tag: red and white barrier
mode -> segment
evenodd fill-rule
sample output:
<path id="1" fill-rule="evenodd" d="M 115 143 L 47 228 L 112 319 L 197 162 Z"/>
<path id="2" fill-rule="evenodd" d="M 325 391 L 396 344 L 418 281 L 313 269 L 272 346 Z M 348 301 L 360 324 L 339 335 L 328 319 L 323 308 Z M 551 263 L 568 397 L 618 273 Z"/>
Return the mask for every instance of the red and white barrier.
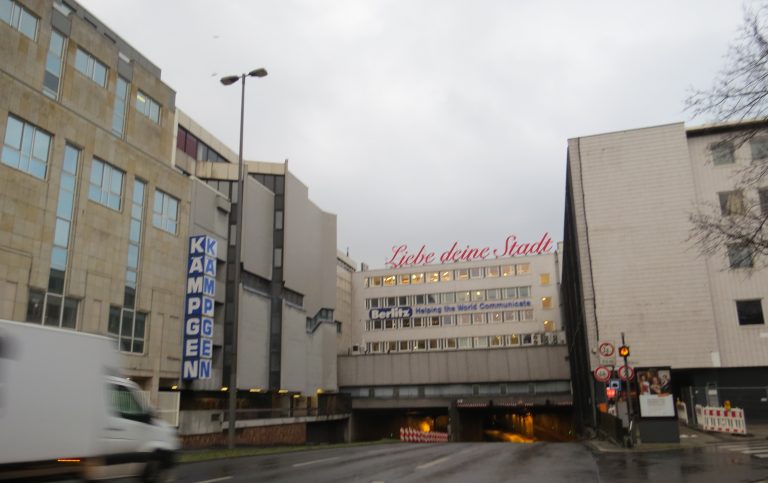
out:
<path id="1" fill-rule="evenodd" d="M 708 431 L 721 432 L 733 434 L 747 434 L 744 413 L 743 409 L 737 408 L 726 409 L 723 407 L 703 407 L 696 405 L 696 411 L 698 424 L 703 430 Z"/>
<path id="2" fill-rule="evenodd" d="M 422 443 L 439 443 L 448 442 L 448 433 L 444 432 L 424 432 L 414 429 L 400 427 L 400 440 L 405 442 Z"/>

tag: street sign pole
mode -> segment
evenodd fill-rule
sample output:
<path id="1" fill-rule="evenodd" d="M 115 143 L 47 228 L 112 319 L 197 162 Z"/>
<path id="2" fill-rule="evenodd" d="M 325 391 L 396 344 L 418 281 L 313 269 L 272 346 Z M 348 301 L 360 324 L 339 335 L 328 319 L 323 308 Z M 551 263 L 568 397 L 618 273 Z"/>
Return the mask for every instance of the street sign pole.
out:
<path id="1" fill-rule="evenodd" d="M 628 377 L 626 377 L 626 393 L 625 393 L 627 409 L 628 426 L 630 442 L 633 442 L 632 429 L 632 407 L 630 386 L 631 382 L 631 377 L 629 377 L 630 371 L 628 363 L 628 359 L 627 354 L 623 356 L 624 363 L 624 367 Z M 623 331 L 621 334 L 622 346 L 626 346 L 625 339 L 625 335 Z"/>

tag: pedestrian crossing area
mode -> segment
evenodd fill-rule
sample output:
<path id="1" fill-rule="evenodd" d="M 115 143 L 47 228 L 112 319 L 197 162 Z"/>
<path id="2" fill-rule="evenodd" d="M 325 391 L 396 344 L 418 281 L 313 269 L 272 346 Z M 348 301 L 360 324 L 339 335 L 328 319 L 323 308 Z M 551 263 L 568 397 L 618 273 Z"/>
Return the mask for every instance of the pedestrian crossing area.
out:
<path id="1" fill-rule="evenodd" d="M 768 440 L 761 440 L 759 441 L 753 441 L 741 443 L 729 443 L 718 445 L 718 449 L 733 452 L 737 452 L 742 454 L 749 455 L 756 458 L 768 460 Z"/>

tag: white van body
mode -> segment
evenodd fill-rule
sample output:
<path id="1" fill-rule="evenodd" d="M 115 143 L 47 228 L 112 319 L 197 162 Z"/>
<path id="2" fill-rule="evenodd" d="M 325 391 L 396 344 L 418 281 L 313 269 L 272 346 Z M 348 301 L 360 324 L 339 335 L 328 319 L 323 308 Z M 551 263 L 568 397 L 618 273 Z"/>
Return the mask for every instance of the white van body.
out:
<path id="1" fill-rule="evenodd" d="M 0 480 L 23 477 L 38 478 L 53 474 L 74 473 L 88 480 L 130 476 L 144 476 L 147 481 L 162 481 L 170 472 L 179 444 L 175 429 L 153 417 L 151 409 L 141 405 L 136 384 L 119 377 L 120 359 L 114 341 L 109 338 L 71 330 L 50 328 L 34 324 L 0 320 Z"/>

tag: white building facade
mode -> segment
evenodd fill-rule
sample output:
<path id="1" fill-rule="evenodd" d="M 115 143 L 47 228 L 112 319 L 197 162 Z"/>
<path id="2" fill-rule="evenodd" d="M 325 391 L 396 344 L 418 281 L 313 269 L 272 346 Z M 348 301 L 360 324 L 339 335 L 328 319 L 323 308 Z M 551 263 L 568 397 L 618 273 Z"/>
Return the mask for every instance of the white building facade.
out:
<path id="1" fill-rule="evenodd" d="M 564 245 L 563 303 L 567 324 L 577 410 L 586 424 L 595 419 L 594 406 L 604 397 L 591 375 L 600 363 L 597 347 L 603 341 L 619 343 L 623 332 L 631 350 L 630 365 L 634 367 L 671 367 L 675 396 L 692 404 L 719 405 L 726 399 L 746 410 L 747 418 L 768 418 L 768 370 L 768 330 L 765 323 L 768 270 L 758 257 L 734 257 L 725 246 L 714 256 L 703 256 L 691 240 L 691 215 L 699 209 L 712 210 L 725 216 L 734 199 L 758 201 L 768 193 L 761 187 L 742 189 L 735 186 L 740 169 L 763 161 L 767 139 L 761 135 L 742 145 L 730 140 L 747 125 L 725 125 L 691 128 L 675 124 L 569 139 Z"/>

